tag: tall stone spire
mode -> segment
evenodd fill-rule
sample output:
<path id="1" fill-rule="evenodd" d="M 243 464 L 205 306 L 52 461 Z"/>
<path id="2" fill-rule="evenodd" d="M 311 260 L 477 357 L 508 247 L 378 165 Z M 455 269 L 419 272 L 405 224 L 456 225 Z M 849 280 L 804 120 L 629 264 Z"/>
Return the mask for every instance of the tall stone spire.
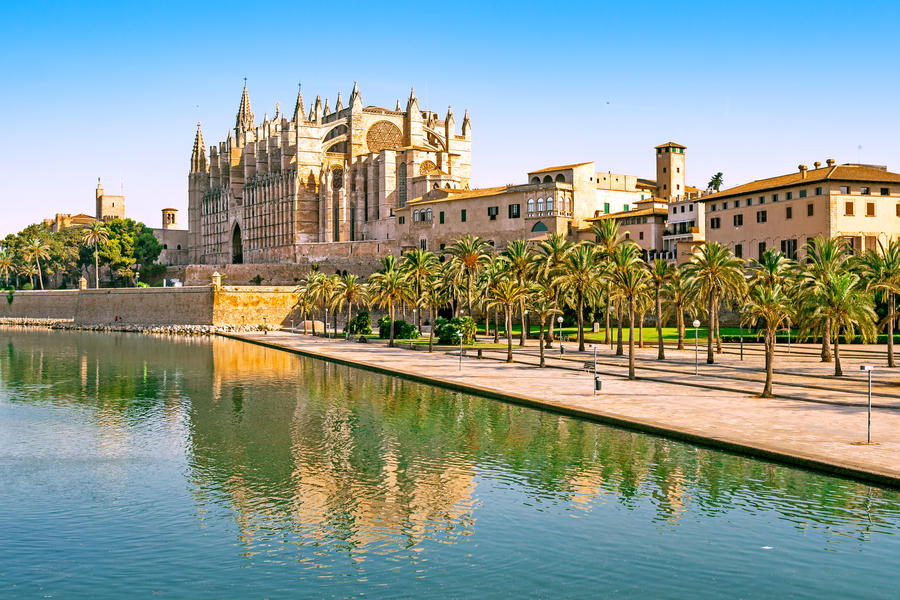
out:
<path id="1" fill-rule="evenodd" d="M 401 100 L 397 99 L 395 109 L 396 112 L 401 112 L 402 110 L 401 106 L 400 101 Z"/>
<path id="2" fill-rule="evenodd" d="M 411 92 L 408 100 L 407 107 L 407 112 L 409 113 L 414 110 L 418 113 L 418 102 L 415 93 L 414 88 L 411 88 Z"/>
<path id="3" fill-rule="evenodd" d="M 317 123 L 317 124 L 321 124 L 322 110 L 322 106 L 321 99 L 319 95 L 317 95 L 313 111 L 313 118 L 309 119 Z"/>
<path id="4" fill-rule="evenodd" d="M 201 129 L 201 124 L 198 122 L 191 158 L 191 173 L 200 173 L 207 172 L 207 162 L 204 142 Z"/>
<path id="5" fill-rule="evenodd" d="M 306 117 L 304 113 L 304 109 L 301 89 L 300 88 L 300 84 L 298 84 L 298 93 L 295 105 L 293 116 L 293 120 L 296 124 L 304 121 Z"/>
<path id="6" fill-rule="evenodd" d="M 354 86 L 351 95 L 349 105 L 352 108 L 362 108 L 362 101 L 361 96 L 358 85 L 358 82 L 354 82 Z"/>
<path id="7" fill-rule="evenodd" d="M 248 91 L 245 80 L 239 111 L 236 116 L 236 122 L 235 129 L 244 131 L 253 129 L 254 125 L 254 116 L 251 108 Z"/>
<path id="8" fill-rule="evenodd" d="M 325 104 L 324 105 L 323 114 L 326 115 L 330 114 L 332 112 L 329 105 L 329 100 L 326 96 Z"/>
<path id="9" fill-rule="evenodd" d="M 462 135 L 468 137 L 471 129 L 471 125 L 468 111 L 466 108 L 462 125 Z"/>
<path id="10" fill-rule="evenodd" d="M 344 109 L 343 108 L 342 96 L 340 91 L 339 90 L 337 97 L 336 106 L 334 111 L 339 112 Z"/>

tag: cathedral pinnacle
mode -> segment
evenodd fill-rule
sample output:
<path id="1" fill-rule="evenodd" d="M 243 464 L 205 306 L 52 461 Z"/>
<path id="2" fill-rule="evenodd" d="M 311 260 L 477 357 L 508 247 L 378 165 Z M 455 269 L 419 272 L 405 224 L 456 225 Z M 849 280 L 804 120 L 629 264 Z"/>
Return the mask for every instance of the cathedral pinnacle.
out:
<path id="1" fill-rule="evenodd" d="M 201 125 L 198 121 L 191 158 L 191 173 L 199 173 L 207 171 L 207 163 L 204 142 L 201 129 Z"/>
<path id="2" fill-rule="evenodd" d="M 251 109 L 248 91 L 245 78 L 244 86 L 241 100 L 239 110 L 236 117 L 236 123 L 235 128 L 246 131 L 252 129 L 254 126 L 254 116 Z"/>
<path id="3" fill-rule="evenodd" d="M 415 93 L 414 88 L 411 88 L 411 92 L 408 100 L 407 107 L 407 112 L 410 113 L 414 112 L 418 112 L 418 102 Z"/>
<path id="4" fill-rule="evenodd" d="M 342 96 L 340 91 L 339 90 L 337 97 L 336 106 L 334 111 L 339 112 L 344 109 L 343 108 Z"/>
<path id="5" fill-rule="evenodd" d="M 299 123 L 305 120 L 304 109 L 301 88 L 300 84 L 298 84 L 298 93 L 294 111 L 293 116 L 293 120 L 295 123 Z"/>
<path id="6" fill-rule="evenodd" d="M 395 109 L 396 112 L 401 112 L 402 108 L 401 107 L 400 101 L 401 100 L 397 99 Z"/>
<path id="7" fill-rule="evenodd" d="M 469 117 L 468 109 L 466 108 L 462 125 L 462 132 L 463 136 L 468 136 L 471 128 L 471 125 Z"/>
<path id="8" fill-rule="evenodd" d="M 354 86 L 351 94 L 349 107 L 353 108 L 362 108 L 362 101 L 361 96 L 357 82 L 354 82 Z"/>
<path id="9" fill-rule="evenodd" d="M 332 112 L 329 105 L 329 100 L 326 96 L 326 98 L 323 111 L 324 111 L 324 115 L 328 115 Z"/>

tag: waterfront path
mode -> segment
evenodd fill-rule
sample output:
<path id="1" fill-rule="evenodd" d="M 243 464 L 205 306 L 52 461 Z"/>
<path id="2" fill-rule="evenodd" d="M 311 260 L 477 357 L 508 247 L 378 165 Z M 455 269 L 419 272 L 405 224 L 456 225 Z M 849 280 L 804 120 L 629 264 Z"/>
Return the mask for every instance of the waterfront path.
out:
<path id="1" fill-rule="evenodd" d="M 547 351 L 547 369 L 537 369 L 537 342 L 515 349 L 516 363 L 505 364 L 505 349 L 484 349 L 482 361 L 469 349 L 460 369 L 458 351 L 441 348 L 432 352 L 387 347 L 377 340 L 366 344 L 281 332 L 259 333 L 231 334 L 227 336 L 460 390 L 639 429 L 809 467 L 870 479 L 879 483 L 900 486 L 900 369 L 878 369 L 873 380 L 872 440 L 877 444 L 865 445 L 867 419 L 864 374 L 858 370 L 860 364 L 884 365 L 884 347 L 853 346 L 842 352 L 843 378 L 833 378 L 833 365 L 818 362 L 818 347 L 794 345 L 789 355 L 781 346 L 776 359 L 775 400 L 753 397 L 762 390 L 762 353 L 747 346 L 741 362 L 736 345 L 727 346 L 717 365 L 706 365 L 702 347 L 699 377 L 694 374 L 694 347 L 682 352 L 667 348 L 667 361 L 656 361 L 656 348 L 638 350 L 636 382 L 627 380 L 627 357 L 614 356 L 607 345 L 598 348 L 598 368 L 603 380 L 602 392 L 593 395 L 593 374 L 583 369 L 593 354 L 571 352 L 577 345 L 567 342 L 565 358 L 560 360 L 557 347 Z"/>

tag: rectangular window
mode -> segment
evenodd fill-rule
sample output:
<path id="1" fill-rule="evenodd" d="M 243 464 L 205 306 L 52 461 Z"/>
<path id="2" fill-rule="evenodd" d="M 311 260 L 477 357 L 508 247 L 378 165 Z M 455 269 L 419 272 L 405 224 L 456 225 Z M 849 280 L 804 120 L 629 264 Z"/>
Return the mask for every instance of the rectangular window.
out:
<path id="1" fill-rule="evenodd" d="M 787 240 L 782 240 L 780 246 L 781 244 L 781 251 L 787 258 L 792 259 L 796 259 L 797 239 L 789 239 Z"/>
<path id="2" fill-rule="evenodd" d="M 733 225 L 736 227 L 742 226 L 743 222 L 743 215 L 741 214 L 737 214 L 733 216 Z"/>
<path id="3" fill-rule="evenodd" d="M 900 217 L 900 204 L 899 202 L 896 206 L 896 216 L 899 217 Z"/>
<path id="4" fill-rule="evenodd" d="M 720 219 L 719 217 L 715 217 L 710 219 L 710 228 L 712 229 L 716 229 L 720 228 Z"/>
<path id="5" fill-rule="evenodd" d="M 509 218 L 520 218 L 520 204 L 510 204 L 508 209 L 509 213 Z"/>
<path id="6" fill-rule="evenodd" d="M 627 212 L 629 209 L 629 205 L 627 204 L 625 204 L 622 210 Z"/>
<path id="7" fill-rule="evenodd" d="M 773 194 L 772 197 L 773 202 L 777 202 L 779 200 L 779 196 L 776 192 L 776 194 Z"/>
<path id="8" fill-rule="evenodd" d="M 759 204 L 765 204 L 765 196 L 760 196 L 759 199 Z"/>
<path id="9" fill-rule="evenodd" d="M 461 222 L 466 222 L 466 209 L 461 209 Z"/>
<path id="10" fill-rule="evenodd" d="M 711 203 L 710 206 L 711 213 L 712 212 L 716 211 L 716 206 L 718 206 L 714 203 Z"/>
<path id="11" fill-rule="evenodd" d="M 608 203 L 604 203 L 604 214 L 609 214 L 610 212 L 610 204 Z"/>
<path id="12" fill-rule="evenodd" d="M 758 245 L 758 256 L 760 259 L 765 252 L 766 248 L 766 242 L 759 242 Z"/>
<path id="13" fill-rule="evenodd" d="M 793 198 L 793 192 L 790 192 L 790 191 L 786 193 L 786 199 L 789 200 Z"/>
<path id="14" fill-rule="evenodd" d="M 870 192 L 870 187 L 861 187 L 860 189 L 860 193 L 863 195 L 870 195 L 871 191 Z"/>
<path id="15" fill-rule="evenodd" d="M 807 197 L 807 190 L 804 189 L 799 191 L 799 196 L 800 198 L 804 198 Z"/>
<path id="16" fill-rule="evenodd" d="M 680 212 L 683 213 L 685 212 L 685 207 L 683 204 L 680 208 Z"/>
<path id="17" fill-rule="evenodd" d="M 854 214 L 854 204 L 851 200 L 850 202 L 845 202 L 845 216 L 853 216 Z"/>
<path id="18" fill-rule="evenodd" d="M 427 240 L 423 238 L 424 239 L 420 239 L 420 246 L 422 250 L 427 250 Z"/>
<path id="19" fill-rule="evenodd" d="M 765 210 L 760 210 L 762 211 L 757 211 L 756 215 L 756 219 L 757 223 L 763 223 L 767 222 L 767 211 Z"/>
<path id="20" fill-rule="evenodd" d="M 880 195 L 883 196 L 888 196 L 890 193 L 889 188 L 880 188 Z"/>
<path id="21" fill-rule="evenodd" d="M 445 245 L 446 244 L 442 243 L 440 245 L 440 249 L 442 252 L 445 248 Z"/>
<path id="22" fill-rule="evenodd" d="M 677 212 L 677 207 L 673 206 L 671 211 L 673 215 L 674 214 Z"/>
<path id="23" fill-rule="evenodd" d="M 439 222 L 440 224 L 444 224 L 444 213 L 445 212 L 441 211 L 439 213 Z"/>
<path id="24" fill-rule="evenodd" d="M 644 232 L 639 232 L 639 239 L 642 240 L 644 239 Z"/>
<path id="25" fill-rule="evenodd" d="M 811 216 L 810 217 L 814 215 L 814 207 L 813 203 L 808 203 L 807 206 L 807 216 Z"/>
<path id="26" fill-rule="evenodd" d="M 722 207 L 723 210 L 727 210 L 728 208 L 728 202 L 726 201 L 727 202 L 723 202 Z"/>
<path id="27" fill-rule="evenodd" d="M 405 218 L 404 216 L 400 216 L 399 219 L 399 224 L 403 225 L 405 222 Z"/>
<path id="28" fill-rule="evenodd" d="M 488 217 L 489 215 L 490 220 L 495 220 L 498 214 L 498 207 L 494 206 L 495 207 L 488 207 L 487 211 Z"/>
<path id="29" fill-rule="evenodd" d="M 840 193 L 843 194 L 848 194 L 850 193 L 850 189 L 849 186 L 840 186 Z"/>
<path id="30" fill-rule="evenodd" d="M 694 204 L 692 203 L 690 204 L 689 205 L 689 211 L 692 212 L 694 211 Z"/>
<path id="31" fill-rule="evenodd" d="M 873 202 L 867 202 L 866 205 L 866 216 L 869 217 L 874 217 L 875 215 L 875 203 Z"/>
<path id="32" fill-rule="evenodd" d="M 792 207 L 788 206 L 787 208 L 786 206 L 786 219 L 792 219 Z"/>
<path id="33" fill-rule="evenodd" d="M 823 188 L 821 187 L 816 187 L 815 190 L 815 195 L 819 196 L 823 194 Z"/>
<path id="34" fill-rule="evenodd" d="M 753 199 L 752 198 L 748 198 L 746 201 L 746 206 L 752 206 Z"/>
<path id="35" fill-rule="evenodd" d="M 735 244 L 734 251 L 735 257 L 738 258 L 742 258 L 743 256 L 742 248 L 742 244 Z"/>

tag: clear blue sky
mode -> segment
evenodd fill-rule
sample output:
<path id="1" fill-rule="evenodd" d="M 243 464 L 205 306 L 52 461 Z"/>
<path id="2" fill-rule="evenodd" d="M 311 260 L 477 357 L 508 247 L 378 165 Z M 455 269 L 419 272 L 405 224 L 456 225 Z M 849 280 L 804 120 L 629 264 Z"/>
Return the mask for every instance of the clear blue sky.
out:
<path id="1" fill-rule="evenodd" d="M 451 103 L 459 123 L 467 106 L 473 122 L 473 184 L 483 186 L 524 181 L 526 170 L 594 159 L 599 170 L 654 177 L 652 146 L 672 139 L 688 146 L 687 183 L 703 187 L 713 172 L 724 171 L 726 187 L 834 157 L 840 162 L 873 162 L 900 171 L 898 114 L 899 6 L 886 2 L 731 3 L 715 2 L 555 2 L 545 4 L 484 2 L 294 3 L 271 5 L 193 2 L 6 3 L 0 29 L 0 113 L 4 116 L 2 153 L 3 199 L 0 236 L 59 212 L 93 212 L 93 191 L 98 175 L 107 191 L 117 193 L 123 180 L 128 215 L 159 227 L 161 207 L 181 208 L 180 222 L 186 224 L 187 174 L 196 121 L 202 121 L 207 146 L 223 138 L 234 122 L 243 78 L 247 76 L 255 115 L 273 114 L 275 101 L 290 111 L 300 81 L 307 101 L 319 94 L 334 101 L 339 89 L 347 100 L 354 80 L 358 79 L 364 102 L 391 107 L 414 86 L 422 106 L 443 113 Z"/>

